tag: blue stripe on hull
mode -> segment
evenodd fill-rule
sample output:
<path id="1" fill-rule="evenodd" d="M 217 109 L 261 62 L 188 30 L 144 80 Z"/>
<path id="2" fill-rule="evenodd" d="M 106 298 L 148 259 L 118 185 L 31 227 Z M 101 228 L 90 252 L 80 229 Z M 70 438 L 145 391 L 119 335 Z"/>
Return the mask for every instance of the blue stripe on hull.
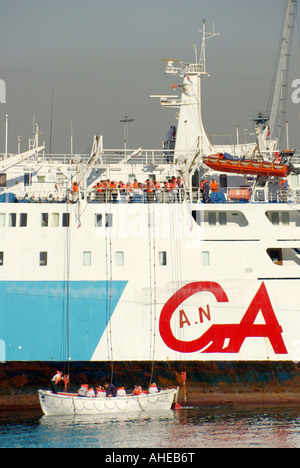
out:
<path id="1" fill-rule="evenodd" d="M 0 282 L 0 360 L 15 361 L 64 361 L 67 357 L 67 303 L 69 302 L 69 320 L 70 355 L 71 361 L 89 361 L 93 354 L 106 328 L 109 315 L 113 313 L 127 284 L 127 281 L 114 281 L 111 285 L 104 281 L 73 281 L 69 283 L 69 301 L 67 299 L 67 283 L 63 281 L 4 282 Z"/>

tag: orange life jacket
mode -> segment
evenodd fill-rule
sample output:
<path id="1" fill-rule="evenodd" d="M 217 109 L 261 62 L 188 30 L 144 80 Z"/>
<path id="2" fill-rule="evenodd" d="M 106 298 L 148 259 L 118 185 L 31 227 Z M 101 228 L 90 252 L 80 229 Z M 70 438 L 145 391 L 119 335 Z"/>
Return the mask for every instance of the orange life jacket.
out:
<path id="1" fill-rule="evenodd" d="M 95 186 L 97 193 L 99 193 L 103 192 L 102 185 L 102 183 L 101 182 L 97 182 Z"/>
<path id="2" fill-rule="evenodd" d="M 218 184 L 219 183 L 210 181 L 210 185 L 212 192 L 217 192 L 218 190 Z"/>
<path id="3" fill-rule="evenodd" d="M 282 190 L 287 189 L 288 185 L 287 180 L 283 179 L 285 180 L 281 180 L 280 182 L 281 188 Z"/>
<path id="4" fill-rule="evenodd" d="M 56 382 L 57 383 L 59 383 L 61 381 L 62 377 L 61 371 L 60 373 L 58 370 L 56 375 L 58 376 Z"/>
<path id="5" fill-rule="evenodd" d="M 72 184 L 72 188 L 73 192 L 78 192 L 79 190 L 79 186 L 78 182 L 73 182 Z"/>
<path id="6" fill-rule="evenodd" d="M 202 182 L 201 183 L 200 187 L 202 191 L 204 190 L 204 186 L 206 182 L 207 184 L 207 180 L 205 180 Z"/>
<path id="7" fill-rule="evenodd" d="M 145 182 L 146 186 L 146 191 L 148 192 L 152 192 L 152 190 L 154 186 L 154 184 L 152 182 L 148 181 Z"/>

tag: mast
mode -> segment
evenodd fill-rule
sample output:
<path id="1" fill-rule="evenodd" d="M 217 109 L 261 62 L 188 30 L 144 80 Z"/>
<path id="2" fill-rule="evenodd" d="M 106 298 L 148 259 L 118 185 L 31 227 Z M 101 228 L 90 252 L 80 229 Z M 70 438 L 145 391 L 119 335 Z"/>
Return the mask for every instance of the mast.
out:
<path id="1" fill-rule="evenodd" d="M 208 154 L 213 151 L 212 147 L 204 128 L 202 118 L 201 93 L 201 79 L 203 75 L 208 75 L 206 68 L 206 41 L 211 38 L 220 35 L 215 32 L 214 27 L 212 34 L 205 31 L 206 20 L 203 19 L 202 40 L 202 44 L 199 61 L 197 55 L 197 50 L 195 46 L 195 63 L 186 63 L 179 60 L 165 59 L 161 59 L 167 62 L 165 73 L 179 76 L 184 82 L 180 85 L 176 85 L 172 84 L 172 89 L 179 88 L 181 91 L 181 97 L 175 96 L 160 96 L 161 100 L 161 104 L 165 107 L 176 108 L 180 109 L 178 120 L 178 126 L 174 156 L 175 160 L 188 166 L 193 163 L 196 154 Z"/>
<path id="2" fill-rule="evenodd" d="M 269 121 L 270 133 L 270 139 L 277 138 L 278 140 L 278 147 L 280 147 L 282 141 L 283 133 L 285 127 L 286 109 L 287 102 L 288 80 L 290 56 L 294 26 L 295 26 L 295 21 L 297 10 L 297 0 L 288 0 L 282 37 L 281 48 L 279 57 L 276 77 L 272 104 Z"/>
<path id="3" fill-rule="evenodd" d="M 53 115 L 53 107 L 54 91 L 54 87 L 52 87 L 51 105 L 50 125 L 50 140 L 49 153 L 51 156 L 52 152 L 52 133 Z"/>

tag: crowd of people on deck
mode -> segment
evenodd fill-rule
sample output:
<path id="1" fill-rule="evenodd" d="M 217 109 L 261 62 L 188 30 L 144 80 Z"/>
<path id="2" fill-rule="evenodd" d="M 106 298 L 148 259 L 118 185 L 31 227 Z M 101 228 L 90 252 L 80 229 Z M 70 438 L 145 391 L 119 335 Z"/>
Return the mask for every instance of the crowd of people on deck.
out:
<path id="1" fill-rule="evenodd" d="M 86 384 L 82 384 L 79 389 L 77 393 L 78 397 L 96 397 L 100 398 L 105 397 L 124 397 L 129 395 L 134 396 L 132 395 L 153 394 L 157 393 L 161 390 L 154 381 L 149 387 L 148 390 L 143 390 L 141 386 L 136 384 L 132 393 L 127 394 L 124 387 L 117 387 L 111 383 L 105 382 L 102 387 L 101 385 L 95 388 L 90 386 Z M 50 388 L 53 394 L 57 394 L 59 390 L 58 385 L 64 381 L 64 391 L 67 392 L 67 388 L 69 383 L 69 376 L 67 375 L 63 376 L 62 372 L 58 371 L 53 377 L 51 381 Z"/>
<path id="2" fill-rule="evenodd" d="M 133 182 L 127 182 L 119 181 L 119 182 L 107 180 L 97 182 L 93 188 L 96 192 L 96 197 L 101 200 L 108 201 L 117 202 L 118 197 L 119 195 L 119 202 L 143 202 L 153 203 L 154 201 L 161 202 L 166 202 L 164 201 L 173 202 L 177 201 L 181 191 L 177 189 L 183 189 L 183 182 L 181 178 L 173 176 L 172 178 L 163 182 L 148 179 L 144 182 L 139 182 L 135 178 Z"/>
<path id="3" fill-rule="evenodd" d="M 92 387 L 90 388 L 87 384 L 82 384 L 78 392 L 78 396 L 85 397 L 96 397 L 100 398 L 105 397 L 124 397 L 130 395 L 153 394 L 158 392 L 161 390 L 157 387 L 156 383 L 152 383 L 149 387 L 147 391 L 143 390 L 140 385 L 135 385 L 133 392 L 127 394 L 124 387 L 119 387 L 117 388 L 114 384 L 105 382 L 103 386 L 96 387 L 96 390 Z"/>
<path id="4" fill-rule="evenodd" d="M 124 183 L 123 181 L 105 180 L 99 181 L 92 187 L 96 195 L 96 199 L 101 202 L 109 202 L 116 203 L 129 202 L 164 203 L 181 202 L 184 198 L 183 182 L 182 178 L 173 176 L 173 177 L 163 182 L 148 179 L 142 183 L 134 179 L 133 183 L 129 182 Z M 213 193 L 218 192 L 219 184 L 216 179 L 209 180 L 205 179 L 201 180 L 200 191 L 204 202 L 208 202 L 210 192 Z"/>
<path id="5" fill-rule="evenodd" d="M 129 202 L 141 203 L 142 202 L 150 203 L 157 202 L 161 203 L 166 202 L 174 202 L 183 200 L 183 182 L 182 178 L 173 176 L 173 177 L 162 182 L 148 179 L 144 182 L 140 182 L 136 179 L 132 182 L 127 182 L 111 180 L 110 179 L 100 180 L 93 186 L 93 192 L 96 200 L 100 202 L 124 203 Z M 78 182 L 73 182 L 72 187 L 72 193 L 75 194 L 79 192 L 79 186 Z"/>
<path id="6" fill-rule="evenodd" d="M 126 182 L 107 179 L 98 181 L 93 187 L 92 191 L 94 199 L 98 202 L 103 203 L 109 202 L 114 203 L 169 203 L 182 202 L 184 199 L 184 186 L 182 177 L 172 177 L 162 182 L 148 179 L 144 182 L 139 182 L 135 178 L 133 182 Z M 219 190 L 220 184 L 215 178 L 209 179 L 208 177 L 202 179 L 200 183 L 200 197 L 204 203 L 216 203 L 225 202 L 225 197 L 223 191 Z M 286 197 L 289 189 L 288 181 L 285 179 L 280 180 L 280 198 Z M 78 182 L 73 182 L 72 187 L 72 195 L 78 198 L 79 186 Z"/>

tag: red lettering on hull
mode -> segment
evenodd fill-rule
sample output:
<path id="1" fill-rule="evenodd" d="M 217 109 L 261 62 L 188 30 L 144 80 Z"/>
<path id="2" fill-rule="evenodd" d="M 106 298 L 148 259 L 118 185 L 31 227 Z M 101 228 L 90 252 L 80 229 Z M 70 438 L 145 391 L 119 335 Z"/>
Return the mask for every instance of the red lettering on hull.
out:
<path id="1" fill-rule="evenodd" d="M 159 324 L 160 333 L 163 340 L 168 347 L 176 351 L 191 353 L 203 350 L 202 353 L 238 353 L 246 339 L 250 337 L 261 337 L 268 338 L 276 354 L 288 354 L 282 336 L 282 328 L 279 324 L 273 309 L 265 284 L 262 283 L 246 312 L 244 316 L 239 324 L 214 324 L 200 337 L 191 341 L 185 341 L 177 339 L 174 335 L 171 328 L 171 319 L 176 309 L 187 299 L 191 296 L 200 292 L 211 292 L 215 297 L 218 302 L 229 302 L 226 293 L 219 284 L 212 282 L 195 282 L 185 286 L 175 293 L 166 303 L 161 312 Z M 260 311 L 266 324 L 254 324 Z M 181 326 L 190 324 L 188 317 L 184 313 L 184 321 L 182 315 L 180 322 Z M 225 348 L 225 340 L 228 343 Z"/>

